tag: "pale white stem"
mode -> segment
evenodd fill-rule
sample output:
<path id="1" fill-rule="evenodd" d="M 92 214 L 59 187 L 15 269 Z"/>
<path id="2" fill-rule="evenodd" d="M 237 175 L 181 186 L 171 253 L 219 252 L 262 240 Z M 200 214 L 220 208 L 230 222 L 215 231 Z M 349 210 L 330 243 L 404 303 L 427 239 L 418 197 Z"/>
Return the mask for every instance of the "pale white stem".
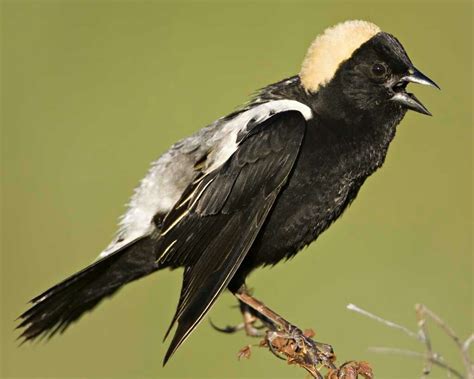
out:
<path id="1" fill-rule="evenodd" d="M 403 326 L 382 318 L 363 309 L 353 304 L 348 304 L 346 307 L 347 309 L 363 315 L 381 323 L 389 327 L 397 329 L 402 331 L 409 336 L 418 340 L 424 342 L 424 341 L 420 335 L 414 332 Z"/>
<path id="2" fill-rule="evenodd" d="M 444 362 L 438 355 L 434 354 L 431 355 L 404 349 L 385 347 L 372 347 L 368 350 L 376 353 L 391 354 L 401 355 L 409 357 L 425 359 L 431 361 L 433 364 L 445 369 L 451 374 L 459 378 L 460 379 L 464 379 L 464 377 L 461 373 Z"/>
<path id="3" fill-rule="evenodd" d="M 474 334 L 471 334 L 465 341 L 463 344 L 463 346 L 462 350 L 465 352 L 467 352 L 469 350 L 470 346 L 474 341 Z"/>
<path id="4" fill-rule="evenodd" d="M 416 304 L 416 308 L 417 312 L 419 312 L 423 314 L 425 314 L 433 320 L 440 328 L 444 330 L 447 335 L 451 337 L 461 350 L 462 348 L 462 343 L 460 339 L 456 334 L 452 328 L 440 317 L 424 305 L 422 304 Z"/>
<path id="5" fill-rule="evenodd" d="M 382 318 L 363 309 L 353 304 L 348 304 L 347 309 L 361 314 L 369 318 L 379 322 L 389 327 L 397 329 L 402 331 L 409 336 L 416 339 L 424 344 L 426 349 L 426 353 L 420 353 L 408 350 L 393 348 L 373 348 L 372 351 L 390 353 L 395 353 L 414 357 L 423 358 L 425 362 L 421 379 L 425 379 L 430 372 L 433 364 L 445 368 L 449 378 L 452 374 L 460 378 L 465 378 L 458 371 L 447 364 L 444 360 L 441 355 L 433 351 L 426 324 L 428 317 L 452 339 L 459 348 L 468 379 L 474 379 L 474 366 L 469 355 L 469 349 L 474 340 L 474 334 L 469 336 L 463 343 L 454 331 L 443 319 L 433 312 L 423 304 L 417 304 L 415 306 L 418 324 L 418 334 L 403 326 Z"/>
<path id="6" fill-rule="evenodd" d="M 422 304 L 417 304 L 416 307 L 417 314 L 421 315 L 422 319 L 426 315 L 436 324 L 453 340 L 460 350 L 463 363 L 466 369 L 467 375 L 469 379 L 474 379 L 474 366 L 470 358 L 468 350 L 472 338 L 474 338 L 472 334 L 465 342 L 462 342 L 453 329 L 439 316 L 424 305 Z M 465 347 L 467 343 L 468 348 Z"/>
<path id="7" fill-rule="evenodd" d="M 426 326 L 426 320 L 424 310 L 420 304 L 416 304 L 415 308 L 418 325 L 419 329 L 419 333 L 425 344 L 427 352 L 426 356 L 428 357 L 433 355 L 432 346 Z M 422 379 L 428 376 L 432 369 L 433 364 L 431 360 L 425 358 L 425 363 L 424 365 Z M 449 376 L 449 370 L 448 373 Z"/>

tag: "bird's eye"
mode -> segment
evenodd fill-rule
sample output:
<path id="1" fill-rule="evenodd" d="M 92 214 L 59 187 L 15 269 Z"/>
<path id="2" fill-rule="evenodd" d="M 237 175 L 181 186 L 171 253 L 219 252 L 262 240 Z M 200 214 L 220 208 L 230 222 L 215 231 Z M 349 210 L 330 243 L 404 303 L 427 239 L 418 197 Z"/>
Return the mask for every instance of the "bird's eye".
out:
<path id="1" fill-rule="evenodd" d="M 379 63 L 375 63 L 372 67 L 372 73 L 376 76 L 381 76 L 385 74 L 386 72 L 386 68 L 383 64 Z"/>

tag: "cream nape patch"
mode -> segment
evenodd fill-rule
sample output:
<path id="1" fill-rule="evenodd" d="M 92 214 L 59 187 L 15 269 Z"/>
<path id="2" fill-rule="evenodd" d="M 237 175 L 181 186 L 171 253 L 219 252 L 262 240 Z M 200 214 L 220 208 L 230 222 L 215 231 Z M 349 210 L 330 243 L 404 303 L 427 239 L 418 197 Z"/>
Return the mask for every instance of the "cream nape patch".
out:
<path id="1" fill-rule="evenodd" d="M 326 84 L 332 79 L 340 64 L 350 58 L 355 50 L 381 31 L 379 27 L 372 23 L 360 20 L 353 20 L 340 23 L 327 29 L 313 41 L 308 50 L 304 60 L 302 66 L 299 76 L 302 84 L 306 91 L 311 92 L 317 91 L 319 87 Z"/>

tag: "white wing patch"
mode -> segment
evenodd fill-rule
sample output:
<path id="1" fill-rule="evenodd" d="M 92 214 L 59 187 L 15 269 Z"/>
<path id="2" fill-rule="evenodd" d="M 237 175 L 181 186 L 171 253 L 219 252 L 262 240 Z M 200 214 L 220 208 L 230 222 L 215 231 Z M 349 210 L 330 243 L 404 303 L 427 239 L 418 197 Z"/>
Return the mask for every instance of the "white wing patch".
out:
<path id="1" fill-rule="evenodd" d="M 230 119 L 223 118 L 174 145 L 171 149 L 153 163 L 148 173 L 135 190 L 129 204 L 128 209 L 120 221 L 120 228 L 116 238 L 98 257 L 101 258 L 110 254 L 139 237 L 150 234 L 154 231 L 153 217 L 158 213 L 165 214 L 171 210 L 187 187 L 196 178 L 197 173 L 194 167 L 197 161 L 204 155 L 208 153 L 204 172 L 208 173 L 225 163 L 237 149 L 237 134 L 246 128 L 249 121 L 260 123 L 277 113 L 292 110 L 299 111 L 308 121 L 313 115 L 311 109 L 303 103 L 292 100 L 275 100 L 255 106 L 238 114 Z"/>
<path id="2" fill-rule="evenodd" d="M 240 131 L 244 129 L 251 120 L 256 123 L 262 123 L 274 114 L 285 111 L 296 110 L 302 113 L 306 120 L 312 118 L 312 112 L 310 108 L 304 104 L 300 102 L 292 100 L 275 100 L 259 105 L 239 114 L 222 126 L 222 135 L 217 136 L 213 149 L 208 159 L 209 164 L 206 168 L 205 172 L 209 172 L 214 170 L 227 161 L 237 148 L 237 136 Z"/>

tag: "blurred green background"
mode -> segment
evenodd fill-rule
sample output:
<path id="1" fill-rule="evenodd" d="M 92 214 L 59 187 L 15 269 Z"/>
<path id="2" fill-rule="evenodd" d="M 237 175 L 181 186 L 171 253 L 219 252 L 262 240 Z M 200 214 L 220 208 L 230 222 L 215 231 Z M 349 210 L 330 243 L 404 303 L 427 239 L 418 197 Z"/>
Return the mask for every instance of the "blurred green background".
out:
<path id="1" fill-rule="evenodd" d="M 422 302 L 442 316 L 465 338 L 473 328 L 472 225 L 472 2 L 312 2 L 238 1 L 231 2 L 137 1 L 9 1 L 2 1 L 2 103 L 2 225 L 1 372 L 3 377 L 115 377 L 204 378 L 208 377 L 303 378 L 306 373 L 277 360 L 263 349 L 255 348 L 251 360 L 238 362 L 235 354 L 243 346 L 254 341 L 242 335 L 227 336 L 213 331 L 205 320 L 164 369 L 160 366 L 167 344 L 160 343 L 176 306 L 180 285 L 180 272 L 163 272 L 130 285 L 60 336 L 48 342 L 17 347 L 14 319 L 24 310 L 28 299 L 92 261 L 112 237 L 124 203 L 153 160 L 177 140 L 232 110 L 257 88 L 296 73 L 310 41 L 326 27 L 349 18 L 369 19 L 401 40 L 416 66 L 440 84 L 442 91 L 412 85 L 412 89 L 435 116 L 431 118 L 410 112 L 402 122 L 383 169 L 368 180 L 357 200 L 339 222 L 291 262 L 255 272 L 248 281 L 258 297 L 301 327 L 314 327 L 318 340 L 333 344 L 341 362 L 348 359 L 367 360 L 373 364 L 378 378 L 419 378 L 422 362 L 408 358 L 371 354 L 366 348 L 377 345 L 423 349 L 404 335 L 345 309 L 350 302 L 415 329 L 414 303 Z M 227 292 L 209 314 L 216 323 L 224 325 L 241 321 L 233 299 Z M 462 367 L 453 344 L 431 324 L 434 347 L 457 367 Z M 444 372 L 435 368 L 432 377 L 446 377 Z"/>

